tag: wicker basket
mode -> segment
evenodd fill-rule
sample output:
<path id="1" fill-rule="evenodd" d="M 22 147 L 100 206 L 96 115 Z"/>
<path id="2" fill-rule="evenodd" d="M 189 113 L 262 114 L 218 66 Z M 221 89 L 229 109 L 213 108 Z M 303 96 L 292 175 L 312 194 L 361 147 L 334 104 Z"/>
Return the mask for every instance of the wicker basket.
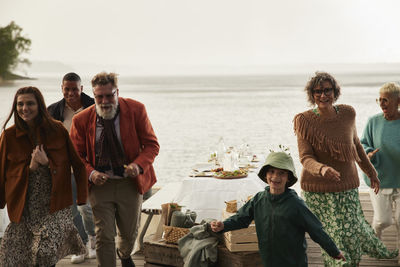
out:
<path id="1" fill-rule="evenodd" d="M 164 238 L 167 243 L 176 244 L 177 244 L 179 239 L 189 233 L 190 229 L 191 228 L 184 228 L 169 226 L 165 225 L 163 226 L 164 232 Z"/>
<path id="2" fill-rule="evenodd" d="M 232 213 L 236 213 L 237 211 L 237 202 L 236 200 L 232 200 L 230 201 L 225 201 L 226 207 L 226 211 Z"/>

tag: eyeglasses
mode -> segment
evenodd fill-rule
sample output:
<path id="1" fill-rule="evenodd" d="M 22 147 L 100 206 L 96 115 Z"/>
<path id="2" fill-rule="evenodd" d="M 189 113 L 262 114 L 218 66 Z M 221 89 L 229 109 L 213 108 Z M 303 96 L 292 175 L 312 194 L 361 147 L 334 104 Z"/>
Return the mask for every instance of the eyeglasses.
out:
<path id="1" fill-rule="evenodd" d="M 325 95 L 326 96 L 330 96 L 332 94 L 333 90 L 333 88 L 325 88 L 321 89 L 315 89 L 313 90 L 313 94 L 317 96 L 321 96 L 323 92 Z"/>
<path id="2" fill-rule="evenodd" d="M 109 100 L 113 98 L 114 98 L 114 97 L 116 93 L 116 89 L 114 89 L 111 94 L 98 95 L 94 94 L 94 98 L 98 101 L 102 101 L 104 98 Z"/>
<path id="3" fill-rule="evenodd" d="M 381 104 L 386 104 L 390 101 L 388 99 L 384 98 L 377 98 L 376 101 L 376 103 L 380 105 Z"/>

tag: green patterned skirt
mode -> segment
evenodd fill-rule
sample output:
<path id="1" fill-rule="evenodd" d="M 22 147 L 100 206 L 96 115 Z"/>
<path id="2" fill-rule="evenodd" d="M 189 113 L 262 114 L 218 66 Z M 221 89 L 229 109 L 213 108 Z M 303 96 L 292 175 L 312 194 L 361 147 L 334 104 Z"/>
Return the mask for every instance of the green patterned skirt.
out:
<path id="1" fill-rule="evenodd" d="M 394 251 L 389 251 L 383 243 L 376 236 L 372 228 L 365 218 L 361 206 L 359 199 L 358 188 L 343 192 L 325 193 L 307 192 L 303 192 L 306 203 L 310 209 L 320 220 L 325 230 L 334 241 L 339 249 L 342 251 L 346 259 L 345 263 L 331 258 L 326 252 L 322 250 L 325 266 L 357 266 L 361 259 L 362 255 L 368 255 L 371 257 L 380 259 L 387 258 L 395 258 L 398 254 L 398 250 Z"/>

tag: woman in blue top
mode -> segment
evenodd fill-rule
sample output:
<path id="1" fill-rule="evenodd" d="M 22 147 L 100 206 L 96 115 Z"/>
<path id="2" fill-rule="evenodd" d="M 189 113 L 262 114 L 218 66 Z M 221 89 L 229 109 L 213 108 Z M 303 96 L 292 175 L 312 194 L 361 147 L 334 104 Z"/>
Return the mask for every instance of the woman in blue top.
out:
<path id="1" fill-rule="evenodd" d="M 378 237 L 381 237 L 382 230 L 392 224 L 392 204 L 395 203 L 396 210 L 394 216 L 397 228 L 400 229 L 400 133 L 400 113 L 398 109 L 400 102 L 400 85 L 391 82 L 383 85 L 380 89 L 378 102 L 383 112 L 370 117 L 364 130 L 361 142 L 371 162 L 374 166 L 378 174 L 380 181 L 380 189 L 378 195 L 371 191 L 370 196 L 374 211 L 373 223 L 373 227 Z M 364 175 L 364 180 L 369 186 L 369 179 Z M 400 244 L 400 237 L 398 232 L 398 248 Z"/>

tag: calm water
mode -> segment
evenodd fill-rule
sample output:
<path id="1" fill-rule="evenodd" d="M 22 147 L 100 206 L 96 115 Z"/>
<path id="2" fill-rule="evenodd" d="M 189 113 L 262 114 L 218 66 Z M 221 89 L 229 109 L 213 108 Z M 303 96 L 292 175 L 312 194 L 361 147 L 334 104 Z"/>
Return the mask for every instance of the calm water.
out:
<path id="1" fill-rule="evenodd" d="M 197 163 L 206 162 L 210 152 L 216 145 L 220 137 L 223 137 L 227 146 L 237 146 L 246 141 L 251 147 L 254 154 L 265 154 L 271 148 L 276 148 L 280 144 L 288 146 L 295 160 L 298 174 L 301 172 L 292 120 L 296 113 L 309 109 L 303 89 L 308 79 L 308 75 L 280 75 L 278 76 L 236 76 L 228 77 L 218 76 L 196 77 L 120 77 L 120 96 L 133 98 L 145 104 L 161 147 L 160 153 L 155 162 L 155 166 L 159 185 L 174 181 L 179 181 L 188 175 L 191 166 Z M 342 95 L 338 102 L 352 105 L 357 110 L 357 131 L 361 135 L 368 117 L 381 111 L 375 101 L 379 88 L 385 81 L 398 81 L 399 75 L 359 74 L 357 75 L 336 75 L 342 87 Z M 33 85 L 41 89 L 44 94 L 47 105 L 59 100 L 62 96 L 60 87 L 62 74 L 58 76 L 40 76 L 37 80 L 23 81 L 2 85 L 0 89 L 0 122 L 3 123 L 10 110 L 15 90 L 23 86 Z M 89 77 L 82 77 L 85 92 L 92 96 Z"/>

